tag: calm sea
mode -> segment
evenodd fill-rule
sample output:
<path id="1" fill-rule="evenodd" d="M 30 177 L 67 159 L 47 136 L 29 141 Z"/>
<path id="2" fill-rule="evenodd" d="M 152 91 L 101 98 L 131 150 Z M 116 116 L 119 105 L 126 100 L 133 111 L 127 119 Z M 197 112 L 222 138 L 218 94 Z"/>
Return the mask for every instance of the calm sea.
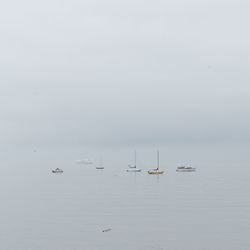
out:
<path id="1" fill-rule="evenodd" d="M 80 155 L 52 154 L 48 158 L 45 153 L 35 151 L 29 153 L 33 156 L 28 158 L 28 151 L 24 158 L 13 155 L 2 162 L 0 181 L 0 195 L 1 199 L 0 214 L 0 249 L 7 250 L 131 250 L 231 250 L 250 249 L 250 173 L 248 166 L 220 164 L 196 164 L 197 172 L 193 173 L 176 173 L 177 165 L 165 162 L 160 164 L 165 173 L 161 176 L 152 176 L 147 174 L 147 170 L 156 163 L 154 152 L 149 158 L 153 159 L 148 165 L 139 161 L 138 166 L 144 170 L 140 173 L 126 173 L 127 163 L 133 162 L 133 151 L 125 162 L 126 157 L 119 159 L 119 152 L 115 162 L 110 161 L 103 156 L 105 170 L 96 170 L 94 165 L 86 165 L 76 164 L 75 160 L 79 159 Z M 51 170 L 57 167 L 64 169 L 64 174 L 52 174 Z M 112 229 L 107 232 L 101 232 L 106 229 Z"/>

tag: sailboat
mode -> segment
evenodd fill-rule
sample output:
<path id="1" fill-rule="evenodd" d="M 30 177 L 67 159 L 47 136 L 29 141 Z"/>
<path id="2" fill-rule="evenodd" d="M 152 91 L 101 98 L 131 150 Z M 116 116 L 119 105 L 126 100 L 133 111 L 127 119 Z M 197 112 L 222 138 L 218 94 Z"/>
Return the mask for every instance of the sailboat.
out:
<path id="1" fill-rule="evenodd" d="M 149 169 L 148 174 L 154 174 L 158 175 L 159 174 L 163 174 L 164 172 L 165 171 L 160 171 L 159 168 L 159 150 L 157 150 L 157 168 L 155 169 L 150 170 Z"/>
<path id="2" fill-rule="evenodd" d="M 137 166 L 137 157 L 136 152 L 135 150 L 134 157 L 135 161 L 134 165 L 129 165 L 129 169 L 127 169 L 127 172 L 141 172 L 141 169 L 138 169 Z"/>
<path id="3" fill-rule="evenodd" d="M 100 158 L 99 164 L 100 165 L 95 168 L 97 169 L 104 169 L 102 162 L 102 158 Z"/>

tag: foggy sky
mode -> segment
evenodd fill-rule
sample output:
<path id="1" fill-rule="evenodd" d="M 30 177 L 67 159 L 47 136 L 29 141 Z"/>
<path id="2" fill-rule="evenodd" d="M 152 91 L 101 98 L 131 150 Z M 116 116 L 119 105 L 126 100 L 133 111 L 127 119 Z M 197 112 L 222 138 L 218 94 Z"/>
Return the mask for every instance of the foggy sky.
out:
<path id="1" fill-rule="evenodd" d="M 14 0 L 2 2 L 0 10 L 0 29 L 1 33 L 0 46 L 0 127 L 1 145 L 68 145 L 129 145 L 201 143 L 205 144 L 222 143 L 248 143 L 250 138 L 250 119 L 248 113 L 250 101 L 249 68 L 250 21 L 249 12 L 250 5 L 249 1 L 196 0 L 144 1 L 140 0 L 112 1 L 91 0 L 87 1 L 74 0 L 70 1 L 20 1 Z"/>

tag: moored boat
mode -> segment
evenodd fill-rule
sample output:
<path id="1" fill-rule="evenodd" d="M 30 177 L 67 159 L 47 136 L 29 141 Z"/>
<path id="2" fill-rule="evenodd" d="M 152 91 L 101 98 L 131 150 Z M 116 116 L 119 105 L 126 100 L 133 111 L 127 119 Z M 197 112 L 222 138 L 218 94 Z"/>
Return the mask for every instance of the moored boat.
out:
<path id="1" fill-rule="evenodd" d="M 150 170 L 149 169 L 148 174 L 155 174 L 153 175 L 163 174 L 164 172 L 165 171 L 161 171 L 158 169 L 152 169 L 154 170 Z"/>
<path id="2" fill-rule="evenodd" d="M 128 172 L 141 172 L 141 169 L 133 168 L 125 170 Z"/>
<path id="3" fill-rule="evenodd" d="M 63 170 L 59 168 L 54 169 L 56 170 L 52 170 L 52 173 L 63 173 Z"/>
<path id="4" fill-rule="evenodd" d="M 138 169 L 137 166 L 137 155 L 135 150 L 134 155 L 134 165 L 129 165 L 128 167 L 130 168 L 125 171 L 129 172 L 141 172 L 141 169 Z"/>
<path id="5" fill-rule="evenodd" d="M 134 169 L 132 168 L 136 168 L 136 165 L 130 165 L 129 163 L 128 167 Z"/>
<path id="6" fill-rule="evenodd" d="M 159 150 L 157 150 L 157 168 L 153 169 L 148 171 L 148 174 L 152 174 L 157 175 L 165 173 L 163 172 L 165 171 L 160 171 L 159 168 Z"/>
<path id="7" fill-rule="evenodd" d="M 104 169 L 102 157 L 100 157 L 99 165 L 95 168 L 100 170 Z"/>
<path id="8" fill-rule="evenodd" d="M 176 172 L 192 172 L 196 171 L 196 168 L 185 166 L 179 166 L 178 168 L 177 166 Z"/>

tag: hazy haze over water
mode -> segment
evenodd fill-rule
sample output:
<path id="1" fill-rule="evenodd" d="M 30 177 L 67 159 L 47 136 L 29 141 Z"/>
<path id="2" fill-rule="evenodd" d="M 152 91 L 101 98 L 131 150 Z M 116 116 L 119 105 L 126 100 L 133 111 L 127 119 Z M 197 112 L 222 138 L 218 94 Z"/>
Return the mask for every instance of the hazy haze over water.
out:
<path id="1" fill-rule="evenodd" d="M 1 156 L 0 195 L 1 199 L 0 216 L 1 222 L 0 249 L 47 249 L 51 250 L 106 249 L 123 249 L 220 250 L 249 249 L 250 218 L 249 213 L 249 160 L 250 119 L 248 113 L 250 101 L 249 70 L 249 13 L 250 3 L 246 1 L 183 1 L 109 1 L 46 1 L 39 2 L 14 0 L 2 3 L 0 10 L 0 68 L 0 142 Z M 145 172 L 156 164 L 156 148 L 161 151 L 161 168 L 167 172 L 164 176 L 148 176 Z M 75 160 L 90 158 L 97 162 L 102 155 L 105 168 L 103 172 L 95 172 L 95 166 L 75 165 Z M 138 165 L 144 172 L 136 175 L 125 173 L 127 165 L 133 161 L 133 152 L 136 148 L 138 155 Z M 190 164 L 198 169 L 197 173 L 177 174 L 174 169 L 181 164 Z M 62 176 L 51 175 L 51 168 L 62 167 L 66 171 Z M 102 229 L 112 227 L 110 233 L 102 233 Z"/>
<path id="2" fill-rule="evenodd" d="M 70 145 L 112 146 L 135 145 L 199 143 L 204 145 L 218 143 L 249 143 L 249 118 L 247 111 L 249 104 L 249 38 L 249 3 L 245 1 L 154 1 L 44 1 L 40 3 L 16 0 L 3 3 L 0 13 L 1 91 L 1 138 L 3 145 L 14 145 L 23 146 L 29 144 L 49 146 Z"/>

